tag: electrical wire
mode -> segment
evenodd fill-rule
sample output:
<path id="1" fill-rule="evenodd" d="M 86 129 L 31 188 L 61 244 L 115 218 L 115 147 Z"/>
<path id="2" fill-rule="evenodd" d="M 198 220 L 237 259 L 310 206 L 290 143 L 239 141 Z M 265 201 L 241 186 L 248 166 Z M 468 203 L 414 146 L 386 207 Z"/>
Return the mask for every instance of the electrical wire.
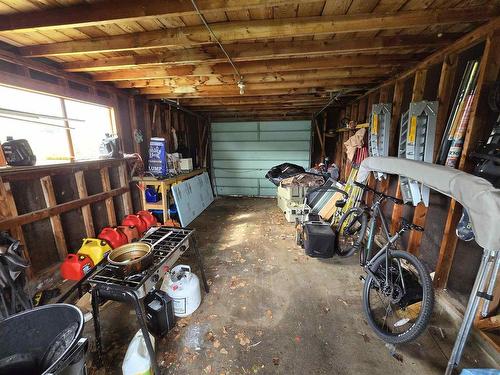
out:
<path id="1" fill-rule="evenodd" d="M 243 83 L 243 77 L 238 69 L 225 49 L 211 28 L 203 15 L 199 9 L 195 1 L 196 0 L 191 0 L 192 4 L 203 23 L 211 35 L 225 55 L 232 66 L 238 79 L 238 86 Z"/>

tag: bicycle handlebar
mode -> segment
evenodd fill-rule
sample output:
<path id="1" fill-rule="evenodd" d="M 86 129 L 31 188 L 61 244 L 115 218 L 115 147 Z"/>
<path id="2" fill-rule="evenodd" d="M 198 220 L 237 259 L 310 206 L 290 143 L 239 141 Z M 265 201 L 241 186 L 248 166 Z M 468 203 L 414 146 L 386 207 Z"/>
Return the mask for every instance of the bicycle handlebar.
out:
<path id="1" fill-rule="evenodd" d="M 361 188 L 365 191 L 367 190 L 372 192 L 376 195 L 377 195 L 385 199 L 391 200 L 394 204 L 402 205 L 406 203 L 404 201 L 400 199 L 386 194 L 378 191 L 372 188 L 367 185 L 354 181 L 354 185 Z"/>

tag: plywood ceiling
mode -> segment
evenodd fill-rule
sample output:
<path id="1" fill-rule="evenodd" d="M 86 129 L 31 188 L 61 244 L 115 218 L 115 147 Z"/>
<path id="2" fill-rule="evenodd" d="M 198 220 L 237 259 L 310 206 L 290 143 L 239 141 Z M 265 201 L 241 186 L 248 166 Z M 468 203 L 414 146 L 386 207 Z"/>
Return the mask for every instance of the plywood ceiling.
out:
<path id="1" fill-rule="evenodd" d="M 14 46 L 19 54 L 29 57 L 45 57 L 57 62 L 67 71 L 90 74 L 97 81 L 111 82 L 119 88 L 129 89 L 153 99 L 171 99 L 216 118 L 259 117 L 308 117 L 327 103 L 332 93 L 343 92 L 344 98 L 361 93 L 395 74 L 416 64 L 428 55 L 499 14 L 500 1 L 470 0 L 306 0 L 299 1 L 271 0 L 196 0 L 197 4 L 241 72 L 246 86 L 244 95 L 240 95 L 233 69 L 204 26 L 189 0 L 116 0 L 94 1 L 66 0 L 0 0 L 0 40 Z"/>

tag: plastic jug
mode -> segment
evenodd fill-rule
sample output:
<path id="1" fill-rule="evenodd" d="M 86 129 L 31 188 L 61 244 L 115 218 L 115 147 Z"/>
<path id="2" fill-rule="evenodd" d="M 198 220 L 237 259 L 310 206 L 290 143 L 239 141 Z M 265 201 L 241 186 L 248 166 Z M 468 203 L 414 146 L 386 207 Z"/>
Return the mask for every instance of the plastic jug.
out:
<path id="1" fill-rule="evenodd" d="M 106 256 L 108 252 L 112 250 L 111 246 L 105 241 L 97 238 L 85 238 L 81 247 L 77 253 L 81 255 L 87 255 L 93 262 L 95 266 Z"/>
<path id="2" fill-rule="evenodd" d="M 136 227 L 134 226 L 127 226 L 121 225 L 117 227 L 125 234 L 127 238 L 127 242 L 129 243 L 137 241 L 140 239 L 139 233 Z"/>
<path id="3" fill-rule="evenodd" d="M 106 227 L 99 233 L 98 238 L 104 240 L 114 249 L 118 247 L 128 243 L 128 239 L 126 235 L 120 228 L 116 227 Z"/>
<path id="4" fill-rule="evenodd" d="M 145 221 L 138 215 L 134 215 L 130 214 L 132 215 L 127 215 L 122 221 L 121 225 L 127 226 L 131 225 L 136 227 L 139 233 L 139 236 L 142 236 L 143 234 L 147 229 L 147 225 Z"/>
<path id="5" fill-rule="evenodd" d="M 152 213 L 146 210 L 142 210 L 137 212 L 137 215 L 139 215 L 147 225 L 147 229 L 149 229 L 151 227 L 159 225 L 157 220 L 152 214 Z"/>
<path id="6" fill-rule="evenodd" d="M 68 254 L 66 258 L 63 262 L 60 267 L 61 277 L 67 280 L 79 281 L 92 269 L 94 265 L 91 259 L 87 255 Z"/>
<path id="7" fill-rule="evenodd" d="M 122 371 L 123 375 L 149 375 L 153 374 L 152 364 L 143 335 L 142 330 L 139 330 L 135 335 L 129 345 L 122 365 Z M 154 338 L 150 333 L 149 335 L 153 348 L 155 344 Z"/>

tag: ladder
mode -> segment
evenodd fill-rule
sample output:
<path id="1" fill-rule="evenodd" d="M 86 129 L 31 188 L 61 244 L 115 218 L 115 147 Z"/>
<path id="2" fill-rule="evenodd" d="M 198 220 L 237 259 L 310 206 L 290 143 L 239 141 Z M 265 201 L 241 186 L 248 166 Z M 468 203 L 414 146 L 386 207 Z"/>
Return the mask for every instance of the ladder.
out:
<path id="1" fill-rule="evenodd" d="M 410 102 L 409 110 L 401 116 L 401 121 L 398 157 L 417 161 L 432 162 L 433 158 L 436 122 L 436 118 L 438 105 L 437 101 Z M 427 208 L 429 204 L 430 189 L 426 186 L 416 181 L 400 175 L 400 186 L 403 200 L 406 202 L 412 202 L 415 207 L 422 201 Z"/>
<path id="2" fill-rule="evenodd" d="M 387 103 L 381 103 L 372 105 L 372 111 L 370 117 L 370 127 L 368 143 L 369 143 L 369 156 L 388 156 L 389 150 L 390 133 L 391 115 L 392 105 Z M 385 174 L 377 172 L 375 175 L 378 180 L 385 178 Z"/>

